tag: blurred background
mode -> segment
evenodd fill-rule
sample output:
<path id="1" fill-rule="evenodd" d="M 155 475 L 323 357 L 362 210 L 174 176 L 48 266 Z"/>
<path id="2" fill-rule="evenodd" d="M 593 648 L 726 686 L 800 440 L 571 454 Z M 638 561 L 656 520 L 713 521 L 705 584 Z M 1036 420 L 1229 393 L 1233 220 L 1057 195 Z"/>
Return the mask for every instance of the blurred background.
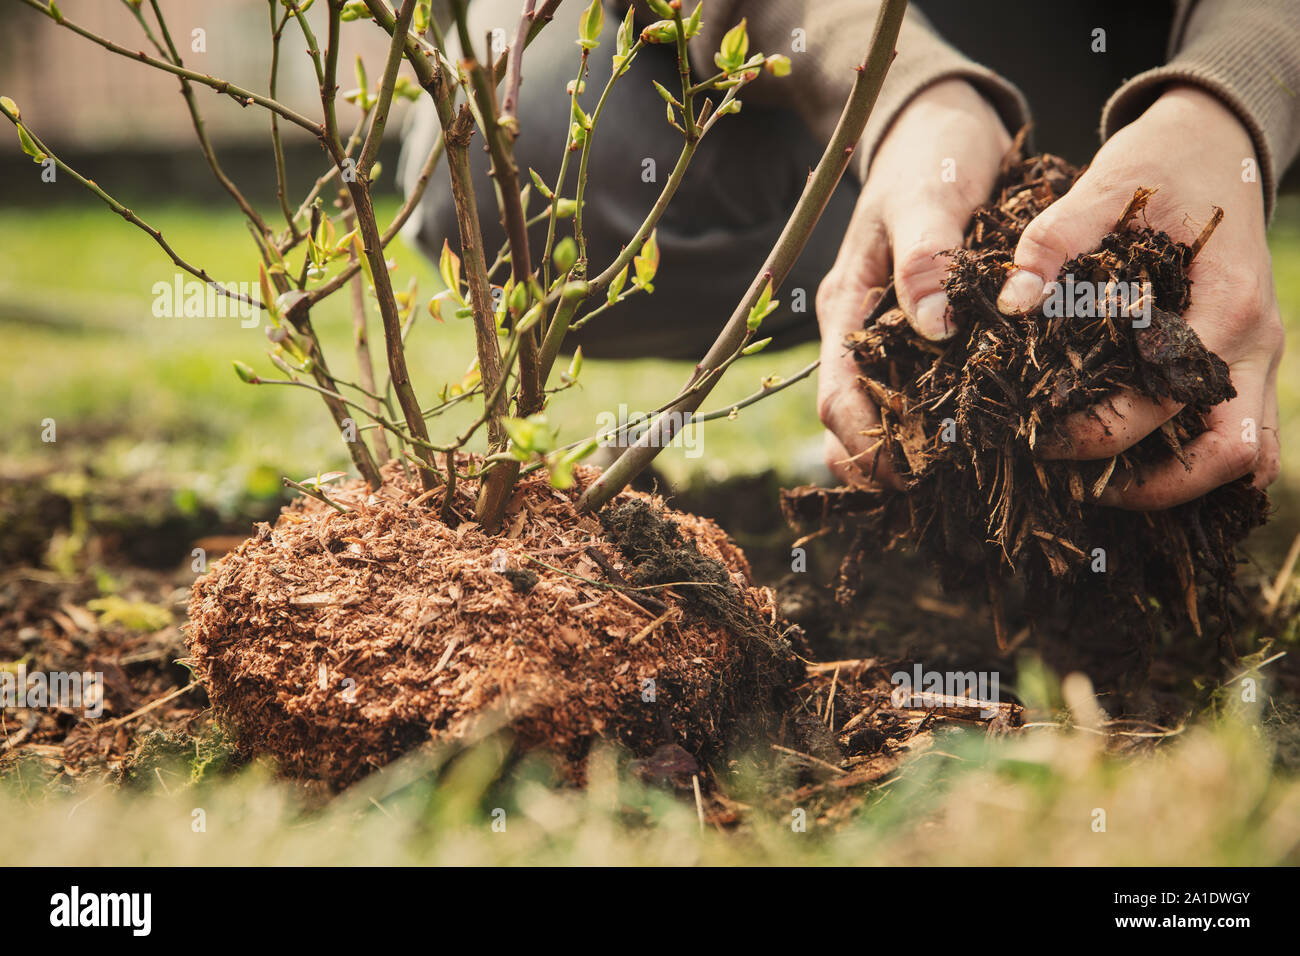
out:
<path id="1" fill-rule="evenodd" d="M 9 367 L 0 385 L 0 415 L 9 436 L 0 458 L 8 476 L 85 466 L 102 482 L 161 484 L 185 501 L 211 503 L 229 512 L 250 498 L 279 500 L 281 474 L 297 478 L 351 464 L 319 399 L 303 390 L 247 386 L 234 376 L 231 360 L 245 361 L 264 375 L 272 371 L 262 330 L 241 328 L 238 319 L 153 317 L 151 288 L 179 272 L 147 234 L 125 223 L 69 176 L 42 183 L 41 168 L 21 152 L 11 131 L 0 140 L 0 312 Z M 160 230 L 180 255 L 224 282 L 257 282 L 258 257 L 242 216 L 202 159 L 176 79 L 104 50 L 27 8 L 6 3 L 7 29 L 0 36 L 0 91 L 20 104 L 24 122 L 64 160 Z M 718 478 L 786 466 L 814 468 L 820 457 L 811 379 L 743 413 L 744 424 L 709 425 L 704 455 L 689 458 L 678 448 L 661 455 L 661 471 L 679 482 L 696 473 Z M 185 65 L 263 91 L 271 71 L 266 0 L 168 0 L 163 8 Z M 595 432 L 597 414 L 622 400 L 633 411 L 655 407 L 686 378 L 687 362 L 587 362 L 581 387 L 558 397 L 551 415 L 566 442 Z M 196 97 L 224 171 L 274 227 L 278 221 L 268 115 L 197 86 Z M 435 323 L 422 308 L 407 349 L 414 379 L 426 402 L 445 384 L 460 382 L 474 355 L 469 322 Z M 316 82 L 301 35 L 291 25 L 282 44 L 278 98 L 309 116 L 320 112 Z M 140 27 L 123 3 L 69 1 L 61 5 L 68 18 L 133 50 L 149 47 Z M 755 391 L 766 374 L 790 375 L 816 357 L 812 346 L 767 357 L 732 372 L 709 405 L 717 408 Z M 318 143 L 290 123 L 281 123 L 293 208 L 329 165 Z M 388 38 L 366 23 L 345 30 L 339 80 L 344 91 L 353 86 L 353 62 L 362 55 L 372 81 L 382 72 Z M 334 367 L 352 371 L 351 321 L 346 294 L 338 294 L 313 315 Z M 381 226 L 393 217 L 402 200 L 395 182 L 398 131 L 409 102 L 396 100 L 376 190 Z M 440 288 L 435 268 L 399 239 L 389 247 L 398 291 L 415 279 L 422 303 Z M 340 126 L 349 131 L 360 113 L 340 101 Z M 57 421 L 57 443 L 42 442 L 42 421 Z M 195 30 L 204 30 L 205 52 L 189 52 Z M 451 428 L 468 420 L 454 413 L 435 423 Z M 308 12 L 324 44 L 324 27 L 315 8 Z M 379 337 L 378 317 L 371 302 L 372 337 Z"/>

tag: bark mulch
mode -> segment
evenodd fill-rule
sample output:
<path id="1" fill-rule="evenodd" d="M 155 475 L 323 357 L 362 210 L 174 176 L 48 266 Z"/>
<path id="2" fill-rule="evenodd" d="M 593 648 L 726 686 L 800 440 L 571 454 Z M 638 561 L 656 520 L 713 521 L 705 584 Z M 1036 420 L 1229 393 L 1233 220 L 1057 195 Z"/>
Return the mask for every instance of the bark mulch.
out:
<path id="1" fill-rule="evenodd" d="M 722 752 L 739 724 L 761 725 L 776 712 L 800 668 L 791 646 L 792 629 L 778 621 L 774 594 L 752 584 L 744 557 L 714 522 L 667 510 L 657 498 L 628 491 L 598 519 L 577 513 L 577 496 L 595 471 L 579 468 L 579 486 L 560 492 L 540 474 L 521 481 L 502 533 L 488 536 L 473 521 L 442 522 L 412 482 L 390 465 L 385 486 L 371 495 L 359 481 L 327 492 L 347 513 L 305 497 L 214 566 L 193 588 L 188 635 L 189 655 L 220 717 L 247 751 L 272 755 L 285 773 L 343 785 L 422 743 L 472 740 L 503 728 L 523 750 L 540 746 L 561 756 L 576 779 L 591 741 L 607 737 L 644 756 L 669 743 L 700 757 Z M 472 514 L 473 481 L 461 481 L 457 509 Z"/>

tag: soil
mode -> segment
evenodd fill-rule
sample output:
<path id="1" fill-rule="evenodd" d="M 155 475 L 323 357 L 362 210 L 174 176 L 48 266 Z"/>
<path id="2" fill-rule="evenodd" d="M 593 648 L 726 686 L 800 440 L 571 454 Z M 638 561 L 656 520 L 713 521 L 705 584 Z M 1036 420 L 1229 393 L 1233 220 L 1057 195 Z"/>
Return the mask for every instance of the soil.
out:
<path id="1" fill-rule="evenodd" d="M 993 306 L 1022 231 L 1031 220 L 1068 190 L 1080 172 L 1050 154 L 1022 160 L 1013 155 L 1005 162 L 993 201 L 976 211 L 944 284 L 958 333 L 945 343 L 932 343 L 915 335 L 888 288 L 846 346 L 855 353 L 865 392 L 881 410 L 882 425 L 874 433 L 906 492 L 803 488 L 785 494 L 786 513 L 799 527 L 851 532 L 854 539 L 842 571 L 845 596 L 863 587 L 862 559 L 885 548 L 910 547 L 924 555 L 949 593 L 979 594 L 989 603 L 999 648 L 1013 639 L 1009 608 L 1022 605 L 1035 636 L 1053 633 L 1110 661 L 1108 677 L 1145 678 L 1159 627 L 1188 624 L 1197 635 L 1212 630 L 1230 656 L 1238 544 L 1267 517 L 1267 498 L 1246 476 L 1190 503 L 1161 512 L 1129 512 L 1096 503 L 1107 484 L 1141 483 L 1150 465 L 1176 457 L 1186 462 L 1185 447 L 1206 430 L 1209 409 L 1235 395 L 1226 366 L 1181 318 L 1193 297 L 1187 269 L 1221 217 L 1218 211 L 1193 247 L 1139 223 L 1150 191 L 1140 190 L 1098 249 L 1064 264 L 1061 282 L 1148 284 L 1153 300 L 1149 327 L 1103 308 L 1095 319 L 1046 314 L 1042 306 L 1023 316 L 1005 317 Z M 1114 459 L 1082 462 L 1042 460 L 1035 449 L 1046 437 L 1066 441 L 1065 417 L 1108 401 L 1120 388 L 1185 405 L 1166 425 Z"/>
<path id="2" fill-rule="evenodd" d="M 497 730 L 507 731 L 521 751 L 541 746 L 559 756 L 575 780 L 591 742 L 605 737 L 644 757 L 671 743 L 704 761 L 726 752 L 736 726 L 765 726 L 784 709 L 784 694 L 801 671 L 791 644 L 798 630 L 778 622 L 773 592 L 754 586 L 744 557 L 715 523 L 665 509 L 660 499 L 631 491 L 596 518 L 577 513 L 578 487 L 559 492 L 540 474 L 520 482 L 503 535 L 486 535 L 472 520 L 444 523 L 394 465 L 374 495 L 359 481 L 328 492 L 348 513 L 305 497 L 219 562 L 193 589 L 188 640 L 192 662 L 220 716 L 245 751 L 272 755 L 285 773 L 344 785 L 420 744 L 472 741 Z M 461 481 L 458 491 L 472 505 L 474 484 Z M 596 474 L 583 468 L 579 484 Z"/>
<path id="3" fill-rule="evenodd" d="M 21 663 L 28 672 L 98 673 L 103 675 L 102 716 L 88 720 L 81 709 L 64 707 L 0 708 L 0 775 L 26 788 L 39 786 L 62 789 L 102 777 L 124 784 L 137 777 L 134 757 L 161 731 L 183 741 L 186 752 L 193 752 L 197 741 L 219 738 L 204 690 L 180 662 L 186 652 L 180 628 L 193 575 L 187 569 L 167 572 L 117 565 L 109 572 L 102 566 L 83 575 L 66 575 L 28 566 L 10 566 L 0 576 L 0 667 L 13 670 Z M 158 618 L 147 625 L 97 611 L 103 574 L 111 572 L 123 602 L 145 605 Z"/>
<path id="4" fill-rule="evenodd" d="M 775 495 L 761 493 L 771 479 L 745 478 L 739 486 L 693 487 L 679 499 L 746 537 L 762 582 L 776 588 L 780 617 L 803 626 L 811 651 L 793 675 L 779 711 L 761 726 L 733 724 L 733 749 L 723 757 L 665 742 L 626 758 L 631 774 L 693 802 L 695 780 L 701 785 L 700 807 L 708 826 L 741 827 L 754 806 L 786 816 L 792 804 L 807 808 L 809 820 L 831 825 L 862 813 L 874 791 L 891 787 L 922 752 L 946 764 L 946 734 L 957 727 L 1016 734 L 1018 720 L 1055 720 L 1054 713 L 1022 714 L 1007 691 L 1015 684 L 1016 656 L 1034 645 L 1020 607 L 1008 603 L 1011 648 L 997 650 L 986 603 L 980 594 L 945 595 L 921 556 L 896 553 L 864 558 L 868 584 L 854 604 L 839 605 L 828 585 L 845 547 L 824 536 L 807 544 L 808 571 L 789 573 L 792 534 L 780 535 Z M 25 659 L 29 670 L 101 671 L 105 676 L 104 716 L 94 719 L 59 709 L 0 710 L 0 784 L 39 799 L 43 790 L 87 791 L 107 784 L 175 789 L 235 771 L 261 748 L 241 746 L 190 670 L 182 633 L 195 571 L 190 564 L 190 548 L 203 540 L 214 559 L 223 548 L 218 526 L 195 527 L 195 537 L 168 551 L 168 536 L 152 540 L 150 510 L 135 525 L 135 550 L 149 549 L 151 564 L 172 563 L 165 571 L 140 567 L 120 548 L 120 535 L 92 527 L 76 571 L 59 574 L 31 563 L 13 563 L 0 570 L 0 667 Z M 1150 684 L 1159 692 L 1139 715 L 1104 697 L 1106 711 L 1126 718 L 1110 741 L 1115 748 L 1160 745 L 1159 727 L 1178 727 L 1192 707 L 1205 704 L 1204 676 L 1219 667 L 1212 647 L 1166 635 Z M 920 661 L 933 670 L 1001 672 L 1003 703 L 991 720 L 933 700 L 895 700 L 890 676 Z M 613 594 L 606 569 L 575 561 L 575 553 L 533 556 L 555 567 L 568 566 L 598 585 L 507 562 L 494 588 L 505 602 L 553 583 L 573 583 L 596 598 Z M 170 622 L 132 622 L 96 612 L 91 603 L 104 595 L 107 575 L 121 598 L 172 612 Z M 621 590 L 638 632 L 664 612 L 653 602 L 676 603 L 663 586 L 647 591 Z M 1300 700 L 1300 674 L 1293 654 L 1269 665 L 1277 700 Z M 629 585 L 646 570 L 612 543 L 595 550 Z M 308 806 L 329 798 L 332 786 L 299 777 L 280 767 Z M 131 491 L 95 481 L 84 502 L 92 515 L 103 503 L 128 499 Z M 2 518 L 50 537 L 61 527 L 16 510 Z M 1279 760 L 1294 768 L 1297 754 L 1292 716 L 1289 748 L 1279 746 Z M 642 534 L 672 536 L 668 529 L 646 520 Z M 1273 621 L 1287 621 L 1295 610 L 1288 599 Z M 635 527 L 647 514 L 637 507 L 623 524 Z M 685 602 L 698 587 L 667 588 Z M 704 606 L 682 604 L 682 615 L 705 615 Z M 118 511 L 121 527 L 133 526 L 129 513 Z M 609 637 L 608 654 L 625 645 Z M 689 520 L 682 539 L 695 538 Z M 36 553 L 49 544 L 34 537 Z M 647 636 L 638 645 L 661 646 Z"/>

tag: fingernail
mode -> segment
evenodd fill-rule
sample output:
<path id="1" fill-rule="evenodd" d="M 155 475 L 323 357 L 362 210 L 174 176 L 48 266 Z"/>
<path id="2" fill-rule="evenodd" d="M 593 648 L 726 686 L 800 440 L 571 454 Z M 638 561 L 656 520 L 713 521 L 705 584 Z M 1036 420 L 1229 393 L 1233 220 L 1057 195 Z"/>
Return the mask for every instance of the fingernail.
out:
<path id="1" fill-rule="evenodd" d="M 1042 299 L 1045 286 L 1044 280 L 1033 272 L 1017 268 L 1008 278 L 998 296 L 996 304 L 1000 312 L 1006 315 L 1013 315 L 1026 313 L 1037 307 Z"/>
<path id="2" fill-rule="evenodd" d="M 911 324 L 917 333 L 932 341 L 944 341 L 956 333 L 956 326 L 947 318 L 948 302 L 945 294 L 940 292 L 929 295 L 920 300 L 915 308 L 916 315 Z"/>

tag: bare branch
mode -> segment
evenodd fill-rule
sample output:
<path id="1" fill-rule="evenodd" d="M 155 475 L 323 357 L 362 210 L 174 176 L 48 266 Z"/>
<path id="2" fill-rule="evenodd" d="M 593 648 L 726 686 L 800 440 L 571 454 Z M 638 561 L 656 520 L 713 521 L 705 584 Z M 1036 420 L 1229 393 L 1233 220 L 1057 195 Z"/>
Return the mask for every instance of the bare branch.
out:
<path id="1" fill-rule="evenodd" d="M 882 0 L 866 60 L 859 69 L 853 87 L 832 137 L 775 246 L 717 339 L 686 384 L 691 394 L 675 403 L 648 430 L 660 440 L 643 439 L 631 447 L 584 492 L 579 505 L 586 511 L 598 510 L 653 461 L 665 443 L 659 433 L 689 421 L 717 380 L 722 364 L 734 360 L 750 332 L 747 327 L 748 312 L 770 281 L 774 290 L 783 282 L 810 236 L 850 160 L 863 131 L 895 53 L 894 49 L 907 0 Z"/>

